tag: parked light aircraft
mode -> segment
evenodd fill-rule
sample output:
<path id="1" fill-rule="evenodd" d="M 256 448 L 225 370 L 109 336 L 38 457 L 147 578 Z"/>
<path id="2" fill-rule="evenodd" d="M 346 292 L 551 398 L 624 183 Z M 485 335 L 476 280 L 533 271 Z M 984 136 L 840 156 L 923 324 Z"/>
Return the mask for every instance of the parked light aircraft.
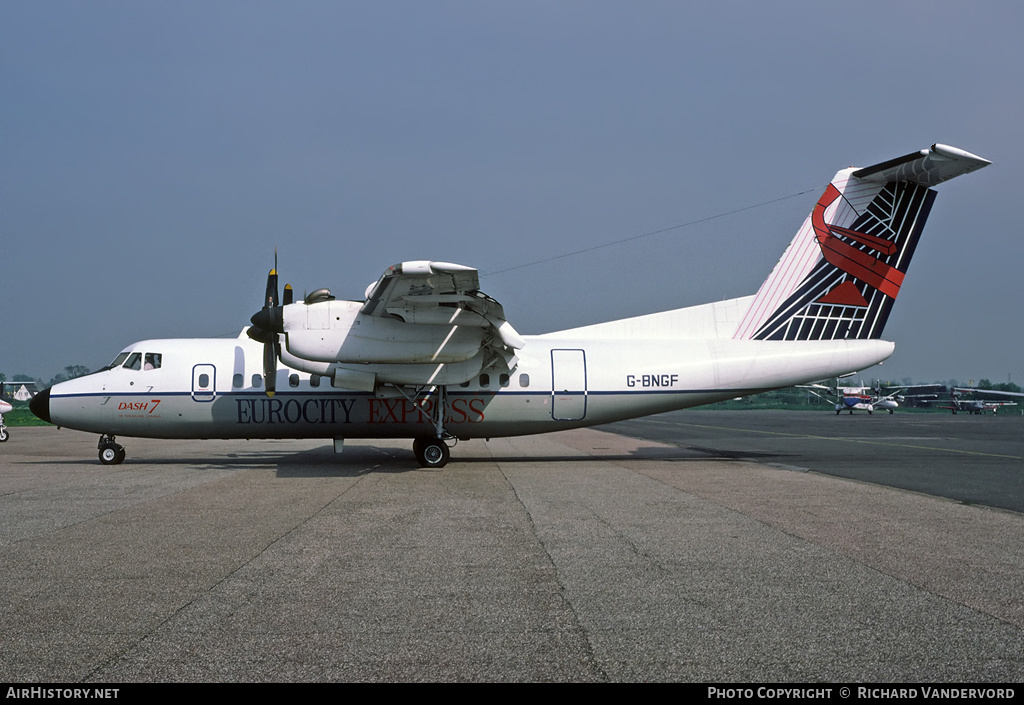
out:
<path id="1" fill-rule="evenodd" d="M 3 421 L 3 414 L 13 411 L 13 406 L 6 401 L 0 400 L 0 442 L 4 442 L 8 440 L 9 436 L 9 433 Z M 0 389 L 2 389 L 2 385 L 0 385 Z"/>
<path id="2" fill-rule="evenodd" d="M 750 296 L 539 335 L 520 335 L 506 319 L 501 304 L 480 291 L 477 270 L 445 262 L 407 261 L 387 269 L 359 301 L 336 300 L 325 288 L 295 302 L 288 286 L 282 303 L 278 298 L 276 265 L 268 277 L 264 307 L 252 317 L 252 327 L 236 339 L 147 340 L 126 347 L 104 370 L 55 385 L 37 395 L 29 406 L 38 417 L 61 426 L 98 433 L 101 463 L 120 463 L 126 455 L 115 435 L 166 438 L 332 438 L 339 453 L 345 438 L 410 438 L 421 466 L 442 467 L 449 461 L 449 443 L 466 439 L 532 434 L 599 424 L 705 404 L 849 373 L 877 364 L 891 355 L 895 345 L 880 338 L 935 197 L 932 186 L 991 163 L 959 149 L 938 145 L 866 168 L 839 170 L 758 292 Z"/>
<path id="3" fill-rule="evenodd" d="M 888 411 L 891 415 L 898 406 L 899 393 L 904 389 L 898 389 L 883 396 L 880 388 L 873 388 L 864 386 L 852 387 L 844 387 L 838 386 L 838 379 L 835 388 L 819 384 L 796 386 L 807 389 L 818 398 L 827 399 L 814 390 L 820 390 L 835 397 L 834 408 L 838 416 L 845 409 L 851 414 L 856 410 L 866 411 L 870 414 L 877 410 Z"/>
<path id="4" fill-rule="evenodd" d="M 949 409 L 954 414 L 961 412 L 972 414 L 981 414 L 986 411 L 992 411 L 995 415 L 1002 406 L 1016 406 L 1017 402 L 974 399 L 963 399 L 964 394 L 982 393 L 992 395 L 1024 396 L 1022 393 L 1006 392 L 995 390 L 988 390 L 969 387 L 965 388 L 953 387 L 950 400 L 939 400 L 930 403 L 939 404 L 938 408 Z"/>

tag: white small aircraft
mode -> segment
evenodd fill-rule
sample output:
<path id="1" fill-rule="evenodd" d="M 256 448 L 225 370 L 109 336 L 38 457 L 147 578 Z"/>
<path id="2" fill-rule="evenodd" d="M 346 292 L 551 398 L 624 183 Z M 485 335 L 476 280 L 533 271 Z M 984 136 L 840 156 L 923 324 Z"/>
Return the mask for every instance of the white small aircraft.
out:
<path id="1" fill-rule="evenodd" d="M 290 286 L 279 303 L 276 266 L 267 279 L 265 305 L 238 339 L 149 339 L 129 346 L 99 372 L 55 385 L 35 396 L 29 407 L 38 417 L 60 426 L 99 433 L 99 457 L 104 464 L 121 463 L 126 455 L 115 435 L 161 438 L 332 438 L 339 453 L 346 438 L 409 438 L 421 466 L 444 467 L 450 456 L 449 444 L 458 440 L 532 434 L 593 425 L 711 403 L 862 370 L 890 357 L 895 344 L 879 340 L 935 196 L 932 186 L 991 163 L 957 148 L 936 145 L 877 165 L 839 170 L 756 295 L 534 336 L 520 335 L 506 320 L 501 304 L 480 291 L 477 270 L 445 262 L 409 261 L 391 267 L 367 289 L 365 301 L 339 301 L 323 288 L 294 303 Z"/>
<path id="2" fill-rule="evenodd" d="M 796 386 L 807 389 L 816 396 L 831 402 L 832 400 L 820 394 L 815 390 L 825 391 L 828 395 L 835 397 L 834 408 L 837 415 L 846 409 L 851 415 L 856 410 L 866 411 L 870 415 L 876 410 L 887 411 L 892 415 L 895 409 L 899 407 L 898 398 L 902 388 L 883 396 L 880 389 L 863 386 L 853 387 L 840 387 L 838 384 L 834 387 L 818 384 Z"/>
<path id="3" fill-rule="evenodd" d="M 3 421 L 3 414 L 13 411 L 13 406 L 6 401 L 0 400 L 0 442 L 6 442 L 9 438 L 9 433 Z M 2 388 L 1 384 L 0 388 Z"/>

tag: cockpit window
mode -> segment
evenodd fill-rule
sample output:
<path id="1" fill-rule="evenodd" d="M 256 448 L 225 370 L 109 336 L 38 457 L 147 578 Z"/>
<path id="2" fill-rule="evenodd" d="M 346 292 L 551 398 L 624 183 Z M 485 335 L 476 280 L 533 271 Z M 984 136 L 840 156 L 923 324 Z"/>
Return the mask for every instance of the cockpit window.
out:
<path id="1" fill-rule="evenodd" d="M 127 358 L 129 354 L 128 352 L 120 352 L 116 357 L 110 364 L 107 368 L 108 369 L 120 366 Z"/>
<path id="2" fill-rule="evenodd" d="M 130 354 L 123 366 L 125 369 L 140 370 L 142 362 L 142 354 L 137 352 Z"/>
<path id="3" fill-rule="evenodd" d="M 162 354 L 156 353 L 146 353 L 145 355 L 144 370 L 149 370 L 158 369 L 161 367 L 162 359 Z"/>

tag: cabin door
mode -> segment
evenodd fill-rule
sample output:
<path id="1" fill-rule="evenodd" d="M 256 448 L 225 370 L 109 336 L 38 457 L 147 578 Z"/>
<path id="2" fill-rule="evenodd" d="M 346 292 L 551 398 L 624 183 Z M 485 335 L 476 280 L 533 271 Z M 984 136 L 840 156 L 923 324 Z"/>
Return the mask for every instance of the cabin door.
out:
<path id="1" fill-rule="evenodd" d="M 587 401 L 587 387 L 585 353 L 582 349 L 557 350 L 551 350 L 552 374 L 552 417 L 556 420 L 579 420 L 585 418 Z"/>
<path id="2" fill-rule="evenodd" d="M 193 367 L 192 380 L 192 399 L 198 402 L 208 402 L 213 401 L 215 394 L 215 367 L 211 364 L 198 364 Z"/>

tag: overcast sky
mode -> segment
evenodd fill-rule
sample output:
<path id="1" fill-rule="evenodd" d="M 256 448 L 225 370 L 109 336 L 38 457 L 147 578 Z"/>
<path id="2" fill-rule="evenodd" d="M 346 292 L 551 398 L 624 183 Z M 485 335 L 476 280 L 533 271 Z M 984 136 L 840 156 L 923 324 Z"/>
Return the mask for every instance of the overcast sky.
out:
<path id="1" fill-rule="evenodd" d="M 1017 2 L 574 2 L 124 2 L 23 2 L 0 6 L 0 262 L 0 372 L 48 378 L 72 363 L 97 369 L 129 343 L 145 338 L 237 335 L 260 304 L 276 246 L 281 276 L 301 293 L 326 286 L 341 298 L 358 298 L 388 265 L 413 258 L 452 261 L 481 269 L 483 290 L 498 299 L 520 333 L 536 333 L 755 293 L 832 176 L 839 168 L 874 164 L 942 141 L 992 160 L 995 165 L 943 185 L 884 337 L 898 343 L 894 357 L 865 377 L 1024 382 L 1024 328 L 1020 306 L 1024 246 L 1016 209 L 1024 163 L 1024 5 Z M 723 217 L 578 255 L 506 271 L 513 267 L 719 215 Z M 775 199 L 773 205 L 722 215 Z"/>

